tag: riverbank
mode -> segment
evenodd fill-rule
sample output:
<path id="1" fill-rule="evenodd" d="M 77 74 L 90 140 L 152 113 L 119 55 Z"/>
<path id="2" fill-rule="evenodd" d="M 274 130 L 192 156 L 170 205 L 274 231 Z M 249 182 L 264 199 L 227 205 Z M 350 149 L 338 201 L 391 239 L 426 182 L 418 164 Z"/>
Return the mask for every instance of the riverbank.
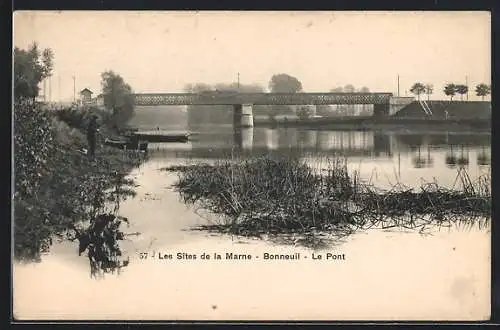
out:
<path id="1" fill-rule="evenodd" d="M 144 160 L 143 154 L 134 153 L 125 154 L 121 151 L 101 145 L 103 138 L 111 134 L 108 117 L 101 111 L 71 110 L 67 109 L 62 112 L 44 111 L 37 104 L 20 103 L 15 106 L 14 113 L 16 117 L 15 132 L 16 141 L 15 164 L 16 173 L 14 203 L 14 259 L 26 261 L 39 261 L 42 253 L 48 252 L 55 240 L 73 240 L 87 229 L 89 223 L 100 215 L 114 212 L 109 207 L 110 202 L 118 203 L 122 199 L 133 194 L 133 182 L 125 179 L 126 175 Z M 102 125 L 101 136 L 94 160 L 86 154 L 87 144 L 83 130 L 92 114 L 98 115 Z M 72 115 L 64 117 L 61 113 Z"/>

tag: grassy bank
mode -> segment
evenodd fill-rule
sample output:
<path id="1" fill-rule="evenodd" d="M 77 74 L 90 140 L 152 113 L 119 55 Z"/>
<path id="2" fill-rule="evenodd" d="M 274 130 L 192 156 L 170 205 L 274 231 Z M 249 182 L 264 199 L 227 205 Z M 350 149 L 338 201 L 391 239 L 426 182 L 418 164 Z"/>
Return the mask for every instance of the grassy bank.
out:
<path id="1" fill-rule="evenodd" d="M 143 156 L 136 154 L 125 155 L 122 151 L 102 146 L 98 146 L 95 159 L 90 159 L 83 150 L 87 148 L 87 142 L 83 131 L 91 114 L 98 114 L 103 125 L 101 131 L 104 135 L 113 133 L 105 112 L 67 109 L 54 112 L 45 111 L 38 105 L 27 102 L 17 102 L 14 109 L 15 125 L 15 174 L 14 217 L 14 258 L 18 260 L 31 261 L 40 260 L 41 253 L 48 251 L 54 239 L 80 240 L 80 253 L 87 252 L 91 265 L 105 271 L 111 271 L 121 265 L 117 259 L 121 254 L 116 242 L 124 237 L 119 228 L 126 219 L 121 219 L 116 216 L 120 201 L 134 194 L 132 181 L 125 179 L 130 170 L 141 163 Z"/>
<path id="2" fill-rule="evenodd" d="M 205 229 L 247 236 L 290 234 L 313 235 L 302 243 L 314 245 L 314 232 L 328 232 L 337 235 L 346 235 L 356 230 L 374 227 L 400 227 L 423 230 L 430 224 L 449 225 L 454 222 L 471 223 L 491 218 L 490 178 L 484 176 L 473 182 L 464 170 L 457 172 L 458 190 L 445 189 L 436 183 L 424 185 L 417 190 L 399 185 L 388 191 L 381 190 L 360 181 L 356 175 L 350 176 L 344 161 L 331 160 L 327 169 L 316 169 L 309 166 L 298 158 L 272 157 L 267 156 L 253 159 L 231 159 L 220 161 L 214 165 L 197 165 L 169 168 L 165 170 L 178 171 L 179 179 L 175 186 L 183 201 L 221 215 L 223 219 L 220 223 L 203 227 Z"/>

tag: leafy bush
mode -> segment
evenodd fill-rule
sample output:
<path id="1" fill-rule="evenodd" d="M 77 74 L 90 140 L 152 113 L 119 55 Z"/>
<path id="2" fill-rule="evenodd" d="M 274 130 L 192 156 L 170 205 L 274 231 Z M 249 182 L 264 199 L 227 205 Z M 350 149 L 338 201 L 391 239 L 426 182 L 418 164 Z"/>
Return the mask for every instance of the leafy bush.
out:
<path id="1" fill-rule="evenodd" d="M 50 170 L 48 162 L 50 157 L 54 151 L 54 132 L 52 128 L 50 115 L 46 112 L 41 110 L 40 106 L 32 101 L 17 101 L 14 107 L 14 152 L 15 166 L 14 170 L 16 195 L 24 197 L 32 197 L 42 178 L 47 175 Z"/>

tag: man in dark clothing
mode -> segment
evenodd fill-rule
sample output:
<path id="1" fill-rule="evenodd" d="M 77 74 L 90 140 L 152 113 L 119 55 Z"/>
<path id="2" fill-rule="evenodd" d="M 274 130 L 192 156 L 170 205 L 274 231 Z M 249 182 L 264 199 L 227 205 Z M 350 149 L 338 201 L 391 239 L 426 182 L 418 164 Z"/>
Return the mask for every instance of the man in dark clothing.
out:
<path id="1" fill-rule="evenodd" d="M 88 154 L 91 158 L 94 158 L 95 154 L 96 145 L 97 139 L 98 125 L 96 116 L 92 116 L 90 120 L 90 122 L 87 129 L 87 137 L 88 145 L 89 149 Z"/>

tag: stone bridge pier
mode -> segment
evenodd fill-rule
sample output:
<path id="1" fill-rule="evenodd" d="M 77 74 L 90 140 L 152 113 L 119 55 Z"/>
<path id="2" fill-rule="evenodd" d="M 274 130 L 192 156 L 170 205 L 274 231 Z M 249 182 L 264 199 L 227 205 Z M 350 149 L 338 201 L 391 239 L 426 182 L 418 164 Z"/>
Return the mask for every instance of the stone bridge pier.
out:
<path id="1" fill-rule="evenodd" d="M 254 126 L 253 113 L 253 104 L 236 104 L 232 106 L 234 107 L 233 123 L 235 128 L 247 128 L 252 127 Z"/>
<path id="2" fill-rule="evenodd" d="M 379 118 L 388 117 L 390 114 L 390 103 L 384 103 L 380 104 L 374 104 L 373 111 L 373 116 Z"/>

